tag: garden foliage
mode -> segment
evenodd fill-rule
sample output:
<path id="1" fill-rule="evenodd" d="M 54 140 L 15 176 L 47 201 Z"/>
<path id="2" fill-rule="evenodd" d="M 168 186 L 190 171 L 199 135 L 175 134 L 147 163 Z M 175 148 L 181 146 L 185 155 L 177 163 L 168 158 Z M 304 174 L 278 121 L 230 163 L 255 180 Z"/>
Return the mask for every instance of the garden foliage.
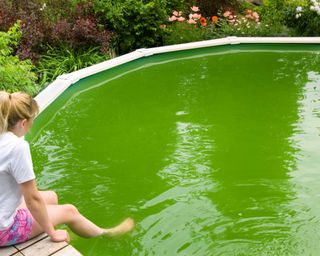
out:
<path id="1" fill-rule="evenodd" d="M 37 78 L 35 73 L 33 71 L 33 66 L 30 60 L 25 60 L 21 61 L 18 57 L 13 55 L 13 47 L 17 46 L 19 40 L 21 36 L 20 27 L 20 23 L 18 22 L 7 32 L 0 32 L 0 89 L 5 90 L 10 92 L 19 91 L 24 91 L 34 96 L 40 90 L 36 83 Z"/>
<path id="2" fill-rule="evenodd" d="M 158 46 L 162 44 L 162 35 L 163 31 L 161 30 L 160 26 L 167 17 L 165 5 L 161 0 L 146 1 L 140 0 L 126 0 L 122 1 L 102 0 L 95 0 L 95 9 L 97 14 L 100 18 L 100 22 L 104 24 L 109 28 L 115 32 L 114 38 L 113 39 L 114 45 L 120 53 L 128 52 L 140 48 Z"/>
<path id="3" fill-rule="evenodd" d="M 267 24 L 269 28 L 263 36 L 288 36 L 288 29 L 284 26 L 285 20 L 285 11 L 284 11 L 288 3 L 286 1 L 282 0 L 273 0 L 269 1 L 265 0 L 263 6 L 259 7 L 258 10 L 260 13 L 261 19 L 266 26 Z"/>
<path id="4" fill-rule="evenodd" d="M 0 50 L 0 83 L 3 89 L 12 91 L 18 88 L 25 90 L 34 94 L 39 91 L 39 85 L 45 86 L 60 74 L 73 71 L 106 60 L 111 53 L 122 54 L 141 48 L 191 42 L 230 36 L 320 36 L 320 0 L 264 0 L 262 6 L 255 6 L 243 0 L 113 0 L 0 0 L 0 29 L 1 33 Z M 22 21 L 20 26 L 15 24 L 18 20 Z"/>
<path id="5" fill-rule="evenodd" d="M 264 7 L 257 8 L 250 4 L 246 4 L 237 9 L 232 9 L 232 6 L 220 9 L 215 15 L 208 17 L 204 15 L 201 8 L 197 6 L 192 6 L 187 12 L 179 11 L 173 11 L 172 15 L 169 19 L 169 24 L 165 27 L 164 44 L 172 44 L 196 41 L 232 36 L 278 36 L 287 35 L 288 32 L 281 22 L 283 22 L 281 15 L 278 19 L 274 19 L 271 13 L 264 9 Z M 277 5 L 272 3 L 272 7 L 276 10 Z M 262 15 L 258 14 L 261 10 Z"/>
<path id="6" fill-rule="evenodd" d="M 21 59 L 31 58 L 35 64 L 39 59 L 40 55 L 44 54 L 48 48 L 48 45 L 60 47 L 60 44 L 64 44 L 70 47 L 78 49 L 97 47 L 103 52 L 108 52 L 111 33 L 102 26 L 99 25 L 97 20 L 94 15 L 93 8 L 93 4 L 89 1 L 81 1 L 77 2 L 69 0 L 64 1 L 60 0 L 50 1 L 45 2 L 40 0 L 23 0 L 19 1 L 6 1 L 0 2 L 0 30 L 7 30 L 17 20 L 21 20 L 21 28 L 22 34 L 19 45 L 17 49 L 17 53 Z"/>
<path id="7" fill-rule="evenodd" d="M 289 4 L 286 9 L 286 17 L 285 24 L 289 27 L 294 31 L 294 35 L 307 36 L 320 36 L 320 0 L 307 0 L 298 2 L 296 1 Z"/>
<path id="8" fill-rule="evenodd" d="M 102 61 L 108 58 L 109 54 L 109 44 L 111 39 L 112 33 L 99 24 L 93 9 L 93 3 L 89 1 L 61 0 L 47 1 L 35 0 L 5 1 L 0 1 L 0 30 L 5 31 L 17 20 L 21 20 L 21 33 L 19 43 L 16 44 L 12 52 L 18 56 L 13 58 L 22 60 L 31 59 L 36 68 L 35 69 L 38 75 L 38 83 L 42 87 L 46 85 L 59 75 L 76 70 Z"/>
<path id="9" fill-rule="evenodd" d="M 42 87 L 47 85 L 51 81 L 55 79 L 60 75 L 78 70 L 106 60 L 109 58 L 105 54 L 101 53 L 97 47 L 86 48 L 86 50 L 81 49 L 75 50 L 77 49 L 70 48 L 64 45 L 59 46 L 61 47 L 53 47 L 49 46 L 49 48 L 45 55 L 41 57 L 36 69 L 39 76 L 40 81 L 39 82 Z"/>

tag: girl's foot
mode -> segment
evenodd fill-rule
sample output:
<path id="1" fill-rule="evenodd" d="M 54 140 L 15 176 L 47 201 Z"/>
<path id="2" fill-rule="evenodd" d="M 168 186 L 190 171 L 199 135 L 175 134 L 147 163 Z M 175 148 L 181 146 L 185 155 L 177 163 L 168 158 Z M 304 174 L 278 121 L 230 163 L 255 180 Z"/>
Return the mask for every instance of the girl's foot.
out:
<path id="1" fill-rule="evenodd" d="M 131 231 L 134 227 L 134 223 L 133 219 L 129 218 L 128 218 L 123 221 L 123 222 L 116 226 L 112 228 L 107 229 L 103 229 L 103 235 L 107 236 L 108 237 L 114 237 L 122 235 L 127 233 Z"/>

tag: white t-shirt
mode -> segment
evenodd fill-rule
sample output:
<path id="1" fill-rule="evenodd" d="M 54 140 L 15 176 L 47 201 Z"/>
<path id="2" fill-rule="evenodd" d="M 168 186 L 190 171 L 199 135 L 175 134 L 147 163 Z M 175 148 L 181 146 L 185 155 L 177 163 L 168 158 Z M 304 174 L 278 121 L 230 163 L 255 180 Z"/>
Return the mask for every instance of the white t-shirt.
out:
<path id="1" fill-rule="evenodd" d="M 21 202 L 22 196 L 19 184 L 35 179 L 29 145 L 23 138 L 20 138 L 11 132 L 7 132 L 0 134 L 0 230 L 4 230 L 13 224 L 17 209 Z"/>

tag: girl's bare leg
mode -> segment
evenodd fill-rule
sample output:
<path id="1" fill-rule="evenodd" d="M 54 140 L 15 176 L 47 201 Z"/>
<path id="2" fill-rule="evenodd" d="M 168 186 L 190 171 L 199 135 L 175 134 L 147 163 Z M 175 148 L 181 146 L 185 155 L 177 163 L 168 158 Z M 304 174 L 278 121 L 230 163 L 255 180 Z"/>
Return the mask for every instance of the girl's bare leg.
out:
<path id="1" fill-rule="evenodd" d="M 64 205 L 47 205 L 48 214 L 51 221 L 54 226 L 61 224 L 66 224 L 72 231 L 80 236 L 85 237 L 96 237 L 102 235 L 113 237 L 114 236 L 121 235 L 128 232 L 132 230 L 134 226 L 134 223 L 132 219 L 127 219 L 119 225 L 115 227 L 108 229 L 104 229 L 99 227 L 79 213 L 76 207 L 70 204 L 66 204 Z M 43 232 L 43 230 L 39 224 L 34 220 L 31 236 L 32 237 L 36 236 Z"/>
<path id="2" fill-rule="evenodd" d="M 53 191 L 39 191 L 41 196 L 42 196 L 46 204 L 51 205 L 57 205 L 58 203 L 58 198 L 57 194 Z"/>
<path id="3" fill-rule="evenodd" d="M 45 202 L 46 205 L 57 205 L 58 203 L 58 198 L 57 194 L 53 191 L 40 191 L 39 190 L 40 194 Z M 24 198 L 23 197 L 22 202 L 19 207 L 20 208 L 27 208 Z"/>

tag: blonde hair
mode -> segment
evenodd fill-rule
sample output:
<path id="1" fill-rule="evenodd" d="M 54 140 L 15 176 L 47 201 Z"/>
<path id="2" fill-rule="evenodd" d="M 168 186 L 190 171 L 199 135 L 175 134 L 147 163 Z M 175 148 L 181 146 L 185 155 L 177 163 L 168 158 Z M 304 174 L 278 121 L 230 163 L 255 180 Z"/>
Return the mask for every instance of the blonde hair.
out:
<path id="1" fill-rule="evenodd" d="M 39 112 L 39 108 L 37 102 L 29 95 L 23 92 L 16 92 L 11 94 L 4 91 L 0 91 L 0 134 L 5 132 L 9 130 L 15 126 L 19 120 L 26 119 L 28 120 L 34 118 Z"/>

